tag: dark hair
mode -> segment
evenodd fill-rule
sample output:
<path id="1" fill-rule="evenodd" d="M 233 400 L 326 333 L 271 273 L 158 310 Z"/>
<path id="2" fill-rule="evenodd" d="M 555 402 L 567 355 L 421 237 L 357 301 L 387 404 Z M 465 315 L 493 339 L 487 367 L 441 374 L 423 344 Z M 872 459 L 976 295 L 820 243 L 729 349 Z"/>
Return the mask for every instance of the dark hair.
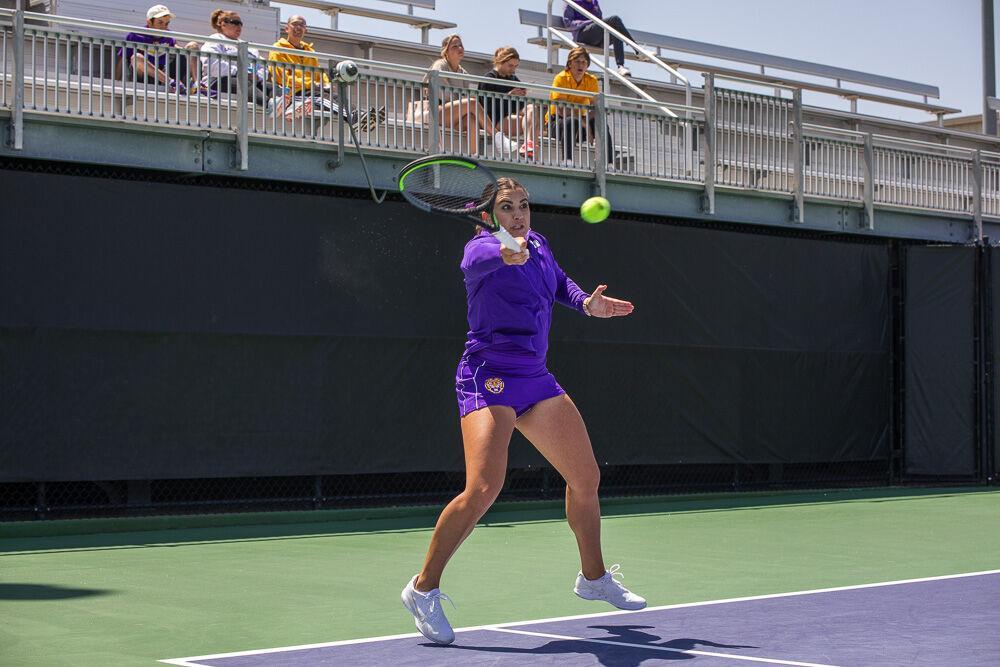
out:
<path id="1" fill-rule="evenodd" d="M 530 196 L 526 188 L 521 183 L 514 179 L 509 177 L 501 177 L 497 179 L 496 185 L 490 184 L 484 189 L 483 198 L 492 197 L 494 190 L 497 199 L 501 193 L 520 189 L 524 192 L 526 196 Z M 489 216 L 493 216 L 493 211 L 485 211 L 484 213 Z M 476 233 L 484 229 L 483 227 L 476 227 Z"/>
<path id="2" fill-rule="evenodd" d="M 218 31 L 221 31 L 221 24 L 224 19 L 235 18 L 240 18 L 239 13 L 231 10 L 216 9 L 211 15 L 210 19 L 212 28 Z"/>

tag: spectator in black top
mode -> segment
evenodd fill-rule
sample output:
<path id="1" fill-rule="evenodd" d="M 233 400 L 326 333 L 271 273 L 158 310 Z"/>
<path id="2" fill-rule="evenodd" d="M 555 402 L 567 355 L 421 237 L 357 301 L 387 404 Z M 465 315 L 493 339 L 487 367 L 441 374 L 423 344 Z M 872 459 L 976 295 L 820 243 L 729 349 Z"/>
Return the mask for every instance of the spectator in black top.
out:
<path id="1" fill-rule="evenodd" d="M 540 118 L 538 108 L 524 99 L 507 99 L 501 96 L 512 96 L 516 98 L 524 98 L 527 93 L 526 88 L 498 82 L 480 84 L 478 90 L 494 94 L 481 97 L 480 103 L 498 131 L 493 143 L 498 146 L 512 149 L 513 144 L 505 138 L 514 137 L 515 141 L 522 142 L 518 151 L 523 157 L 530 158 L 534 157 L 535 143 L 539 137 L 540 128 L 536 120 Z M 493 68 L 483 76 L 503 81 L 521 82 L 515 73 L 520 61 L 518 51 L 510 46 L 497 49 L 493 57 Z"/>
<path id="2" fill-rule="evenodd" d="M 604 41 L 604 28 L 588 18 L 578 10 L 567 4 L 564 10 L 564 26 L 570 29 L 577 43 L 592 46 L 603 47 Z M 574 0 L 577 4 L 629 39 L 635 41 L 619 16 L 604 17 L 598 0 Z M 614 51 L 618 72 L 622 76 L 631 76 L 631 72 L 625 66 L 624 45 L 621 39 L 609 33 L 609 42 Z"/>

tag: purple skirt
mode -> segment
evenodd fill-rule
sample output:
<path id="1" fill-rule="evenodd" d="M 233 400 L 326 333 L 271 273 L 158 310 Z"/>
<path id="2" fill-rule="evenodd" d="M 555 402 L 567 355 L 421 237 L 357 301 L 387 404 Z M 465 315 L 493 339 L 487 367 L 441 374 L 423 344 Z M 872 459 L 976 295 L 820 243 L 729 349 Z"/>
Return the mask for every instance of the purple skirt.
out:
<path id="1" fill-rule="evenodd" d="M 488 406 L 499 405 L 512 407 L 517 417 L 522 416 L 540 401 L 566 393 L 546 367 L 544 361 L 536 358 L 494 354 L 474 353 L 461 357 L 456 374 L 456 390 L 460 416 Z"/>

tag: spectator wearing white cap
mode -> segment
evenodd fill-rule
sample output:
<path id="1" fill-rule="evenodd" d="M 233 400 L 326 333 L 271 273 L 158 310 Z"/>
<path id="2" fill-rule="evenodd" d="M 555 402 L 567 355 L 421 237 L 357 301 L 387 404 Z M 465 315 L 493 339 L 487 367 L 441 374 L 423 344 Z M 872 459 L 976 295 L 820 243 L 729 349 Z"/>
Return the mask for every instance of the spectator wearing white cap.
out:
<path id="1" fill-rule="evenodd" d="M 160 47 L 176 47 L 176 41 L 172 37 L 156 36 L 139 33 L 128 33 L 124 39 L 128 42 L 134 42 L 145 46 L 133 48 L 126 47 L 118 50 L 119 55 L 135 74 L 136 81 L 164 84 L 171 90 L 182 94 L 186 92 L 186 88 L 188 65 L 186 57 L 179 57 L 177 53 Z M 161 31 L 169 31 L 169 24 L 174 15 L 166 5 L 158 4 L 149 8 L 146 14 L 146 27 Z M 185 48 L 192 48 L 189 43 Z"/>

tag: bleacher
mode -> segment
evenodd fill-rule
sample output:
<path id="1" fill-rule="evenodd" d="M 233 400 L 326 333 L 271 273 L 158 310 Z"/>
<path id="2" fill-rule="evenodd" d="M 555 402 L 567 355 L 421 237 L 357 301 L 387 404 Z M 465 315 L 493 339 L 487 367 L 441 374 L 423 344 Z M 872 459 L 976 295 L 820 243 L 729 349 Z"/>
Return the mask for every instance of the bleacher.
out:
<path id="1" fill-rule="evenodd" d="M 976 198 L 967 190 L 973 150 L 1000 148 L 996 140 L 957 131 L 801 104 L 792 99 L 804 89 L 851 98 L 856 91 L 842 87 L 844 82 L 865 86 L 881 85 L 885 92 L 860 92 L 857 98 L 894 104 L 940 114 L 953 109 L 925 101 L 939 94 L 934 86 L 633 30 L 633 36 L 666 62 L 718 77 L 713 114 L 709 114 L 708 91 L 695 88 L 690 107 L 681 107 L 683 90 L 664 76 L 661 80 L 633 78 L 655 101 L 638 100 L 613 80 L 605 90 L 602 104 L 612 135 L 608 165 L 600 164 L 596 144 L 585 142 L 575 145 L 573 165 L 559 159 L 550 126 L 539 140 L 546 157 L 531 161 L 493 151 L 491 136 L 480 130 L 478 153 L 499 162 L 590 173 L 603 185 L 606 171 L 620 178 L 642 178 L 753 190 L 783 195 L 827 197 L 855 204 L 865 197 L 870 201 L 962 211 Z M 114 22 L 117 26 L 50 20 L 47 35 L 34 31 L 38 71 L 48 67 L 47 75 L 28 78 L 24 90 L 27 112 L 69 115 L 236 134 L 243 143 L 259 137 L 336 145 L 339 120 L 327 111 L 281 123 L 266 108 L 228 96 L 181 96 L 142 86 L 96 65 L 99 50 L 107 57 L 121 47 L 125 27 L 137 29 L 144 24 L 147 2 L 98 0 L 36 0 L 31 8 Z M 307 40 L 315 43 L 323 68 L 346 57 L 358 60 L 363 75 L 348 91 L 353 108 L 386 107 L 385 118 L 361 131 L 361 143 L 370 151 L 392 157 L 436 150 L 457 151 L 468 141 L 462 130 L 433 129 L 427 119 L 414 122 L 406 108 L 426 94 L 421 81 L 439 49 L 427 40 L 428 30 L 456 30 L 456 24 L 445 17 L 416 16 L 413 9 L 435 10 L 434 0 L 387 0 L 407 7 L 407 14 L 323 0 L 292 0 L 282 11 L 294 13 L 294 6 L 322 10 L 332 17 L 329 28 L 311 20 Z M 244 35 L 265 54 L 282 29 L 278 8 L 255 0 L 180 0 L 168 4 L 176 16 L 170 32 L 201 40 L 209 33 L 208 16 L 215 7 L 233 7 L 245 20 Z M 420 41 L 380 37 L 376 32 L 344 32 L 334 19 L 342 13 L 372 21 L 408 24 L 421 30 Z M 547 64 L 525 56 L 517 73 L 538 105 L 545 104 L 553 74 Z M 867 188 L 865 136 L 888 145 L 893 134 L 918 143 L 887 148 L 883 181 Z M 544 43 L 545 14 L 521 9 L 511 17 L 540 30 L 528 43 Z M 698 63 L 696 57 L 725 57 L 761 68 L 756 72 Z M 490 68 L 490 53 L 468 51 L 463 65 L 476 75 Z M 784 72 L 838 77 L 834 86 L 796 80 Z M 746 93 L 726 88 L 725 77 L 739 78 L 742 85 L 755 85 L 762 92 Z M 0 89 L 0 109 L 14 97 L 9 68 L 4 75 L 7 87 Z M 33 14 L 24 24 L 38 31 L 47 23 Z M 660 102 L 676 110 L 679 118 L 668 118 L 657 110 Z M 983 193 L 985 207 L 998 210 L 994 195 Z M 57 35 L 81 35 L 57 45 Z M 795 151 L 802 151 L 802 165 L 795 164 Z M 449 89 L 448 95 L 477 95 Z M 552 16 L 553 25 L 561 26 L 562 17 Z M 992 160 L 982 168 L 995 169 Z"/>
<path id="2" fill-rule="evenodd" d="M 740 79 L 764 85 L 785 86 L 838 96 L 852 101 L 852 111 L 857 111 L 856 101 L 860 99 L 921 110 L 934 114 L 940 119 L 945 114 L 956 113 L 961 110 L 929 102 L 929 98 L 940 98 L 940 90 L 936 86 L 853 70 L 685 39 L 630 28 L 630 32 L 637 43 L 648 48 L 674 68 Z M 551 67 L 559 50 L 566 46 L 558 40 L 549 39 L 546 34 L 548 26 L 566 32 L 562 17 L 525 9 L 518 9 L 520 24 L 537 28 L 537 36 L 528 40 L 530 44 L 550 49 L 548 63 Z M 843 88 L 842 81 L 915 96 L 921 99 L 911 99 L 866 90 Z M 693 55 L 756 67 L 756 71 L 689 59 Z M 797 73 L 829 80 L 829 84 L 819 83 L 788 77 L 787 72 Z M 626 48 L 626 59 L 643 61 L 647 60 Z M 602 48 L 587 47 L 594 54 L 604 53 Z M 664 50 L 672 52 L 665 56 Z M 677 53 L 686 54 L 678 58 Z"/>
<path id="3" fill-rule="evenodd" d="M 428 17 L 416 16 L 413 12 L 413 6 L 418 6 L 433 10 L 435 6 L 435 0 L 420 0 L 416 3 L 412 0 L 386 0 L 384 1 L 408 5 L 408 12 L 405 14 L 347 4 L 325 0 L 284 0 L 284 4 L 315 9 L 323 12 L 330 17 L 330 29 L 335 31 L 339 29 L 339 18 L 341 14 L 352 15 L 375 20 L 402 23 L 421 31 L 421 44 L 429 44 L 429 30 L 434 29 L 456 29 L 457 24 Z"/>

